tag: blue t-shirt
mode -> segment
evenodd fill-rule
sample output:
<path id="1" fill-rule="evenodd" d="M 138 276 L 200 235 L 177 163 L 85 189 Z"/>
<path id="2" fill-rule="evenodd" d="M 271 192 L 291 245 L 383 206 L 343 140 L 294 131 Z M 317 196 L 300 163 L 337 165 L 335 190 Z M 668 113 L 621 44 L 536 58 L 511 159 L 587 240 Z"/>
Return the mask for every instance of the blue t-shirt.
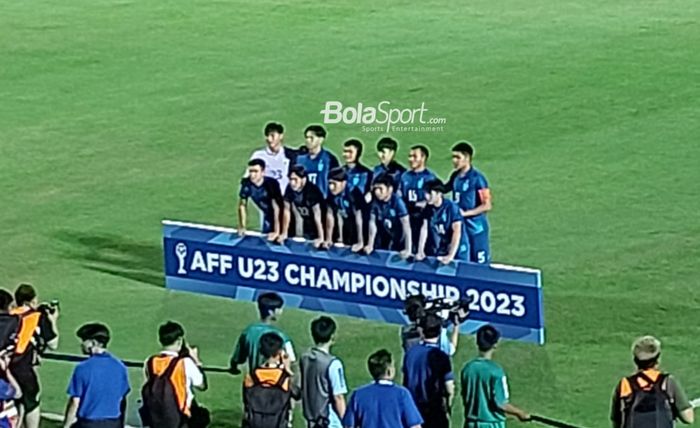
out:
<path id="1" fill-rule="evenodd" d="M 257 186 L 248 178 L 244 178 L 241 182 L 239 197 L 241 199 L 252 199 L 253 201 L 263 214 L 264 220 L 272 226 L 274 222 L 273 200 L 277 202 L 280 209 L 282 208 L 282 196 L 279 183 L 276 179 L 269 177 L 264 177 L 262 184 Z"/>
<path id="2" fill-rule="evenodd" d="M 358 187 L 352 188 L 346 186 L 343 192 L 337 195 L 330 194 L 327 203 L 327 207 L 335 213 L 340 215 L 346 222 L 349 218 L 351 222 L 354 221 L 355 212 L 359 210 L 366 215 L 368 206 L 365 200 L 363 192 Z"/>
<path id="3" fill-rule="evenodd" d="M 450 200 L 443 198 L 443 203 L 439 208 L 429 207 L 430 216 L 428 220 L 431 233 L 436 237 L 438 245 L 438 255 L 442 256 L 448 254 L 453 235 L 452 225 L 457 222 L 461 223 L 461 227 L 459 248 L 454 258 L 469 261 L 469 243 L 466 232 L 466 227 L 460 214 L 459 209 L 456 203 Z"/>
<path id="4" fill-rule="evenodd" d="M 406 171 L 405 167 L 393 160 L 386 166 L 381 163 L 373 168 L 373 179 L 375 179 L 381 175 L 388 174 L 393 179 L 394 183 L 394 190 L 398 191 L 400 186 L 401 180 L 401 175 Z"/>
<path id="5" fill-rule="evenodd" d="M 406 204 L 411 217 L 420 217 L 423 209 L 416 206 L 417 203 L 426 201 L 425 190 L 425 184 L 437 177 L 429 169 L 424 169 L 423 171 L 417 172 L 409 170 L 404 172 L 401 176 L 399 192 Z"/>
<path id="6" fill-rule="evenodd" d="M 454 380 L 450 358 L 446 353 L 441 350 L 438 344 L 422 343 L 412 347 L 406 352 L 402 369 L 403 373 L 403 384 L 410 392 L 415 402 L 419 405 L 425 405 L 438 409 L 442 407 L 444 398 L 447 394 L 445 383 Z"/>
<path id="7" fill-rule="evenodd" d="M 468 172 L 464 175 L 460 175 L 458 170 L 453 172 L 448 183 L 448 187 L 452 189 L 452 193 L 453 199 L 458 205 L 461 210 L 471 210 L 483 204 L 484 198 L 490 196 L 488 183 L 484 175 L 472 166 Z M 486 213 L 463 219 L 467 226 L 467 233 L 470 235 L 476 235 L 488 229 L 488 223 Z"/>
<path id="8" fill-rule="evenodd" d="M 76 366 L 70 381 L 67 392 L 70 397 L 81 398 L 77 414 L 79 419 L 94 420 L 114 419 L 121 417 L 121 402 L 130 390 L 128 379 L 127 369 L 123 363 L 108 353 L 93 355 Z"/>
<path id="9" fill-rule="evenodd" d="M 359 388 L 351 396 L 343 421 L 343 427 L 360 428 L 407 428 L 422 424 L 423 420 L 408 390 L 389 381 L 378 381 Z"/>
<path id="10" fill-rule="evenodd" d="M 312 158 L 310 154 L 299 155 L 295 163 L 304 166 L 306 171 L 308 180 L 316 185 L 320 189 L 324 196 L 324 198 L 328 196 L 328 175 L 331 170 L 339 166 L 339 163 L 336 157 L 328 151 L 322 148 L 316 157 Z"/>
<path id="11" fill-rule="evenodd" d="M 408 211 L 406 206 L 402 199 L 394 192 L 388 201 L 384 202 L 376 199 L 372 201 L 371 210 L 371 215 L 375 216 L 376 225 L 378 234 L 392 241 L 391 246 L 395 248 L 399 247 L 403 245 L 403 228 L 400 219 L 408 215 Z"/>
<path id="12" fill-rule="evenodd" d="M 357 188 L 364 194 L 369 192 L 372 181 L 373 173 L 365 166 L 358 163 L 352 168 L 345 166 L 347 177 L 347 185 L 351 190 Z"/>
<path id="13" fill-rule="evenodd" d="M 331 363 L 328 368 L 328 375 L 330 382 L 331 390 L 329 395 L 332 397 L 339 395 L 343 395 L 347 394 L 348 390 L 345 378 L 344 369 L 342 362 L 336 358 Z M 331 401 L 328 406 L 329 420 L 328 428 L 342 428 L 342 423 L 336 412 L 331 397 Z"/>

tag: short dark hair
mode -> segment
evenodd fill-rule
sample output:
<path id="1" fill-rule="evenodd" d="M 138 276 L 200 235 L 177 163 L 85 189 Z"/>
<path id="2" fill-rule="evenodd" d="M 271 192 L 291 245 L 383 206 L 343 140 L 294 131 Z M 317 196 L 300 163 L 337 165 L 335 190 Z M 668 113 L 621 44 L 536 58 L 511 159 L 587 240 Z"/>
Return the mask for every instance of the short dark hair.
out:
<path id="1" fill-rule="evenodd" d="M 103 324 L 99 323 L 88 323 L 80 327 L 76 332 L 76 336 L 83 341 L 90 340 L 94 340 L 101 344 L 104 347 L 106 347 L 110 340 L 110 332 L 107 326 Z"/>
<path id="2" fill-rule="evenodd" d="M 343 147 L 352 147 L 356 148 L 357 154 L 355 159 L 359 161 L 361 157 L 363 150 L 363 144 L 360 140 L 356 139 L 350 139 L 346 141 L 345 141 L 343 145 Z"/>
<path id="3" fill-rule="evenodd" d="M 376 185 L 394 186 L 394 181 L 392 177 L 387 173 L 383 173 L 376 177 L 372 184 L 373 186 Z"/>
<path id="4" fill-rule="evenodd" d="M 264 131 L 264 135 L 267 136 L 273 132 L 278 132 L 276 133 L 283 134 L 284 132 L 284 127 L 280 123 L 274 122 L 270 122 L 265 125 Z"/>
<path id="5" fill-rule="evenodd" d="M 301 178 L 305 178 L 306 176 L 306 170 L 303 165 L 294 165 L 294 166 L 290 168 L 288 176 L 291 177 L 292 174 L 296 175 Z"/>
<path id="6" fill-rule="evenodd" d="M 636 367 L 641 370 L 645 370 L 653 368 L 658 362 L 660 357 L 660 353 L 658 355 L 650 359 L 645 360 L 641 360 L 635 357 L 634 360 Z"/>
<path id="7" fill-rule="evenodd" d="M 410 148 L 410 150 L 417 150 L 421 152 L 427 160 L 429 157 L 429 149 L 424 145 L 418 144 L 420 145 L 415 145 Z"/>
<path id="8" fill-rule="evenodd" d="M 331 318 L 327 316 L 322 316 L 312 321 L 311 326 L 311 333 L 315 344 L 322 344 L 330 342 L 330 341 L 335 333 L 337 327 L 335 321 Z"/>
<path id="9" fill-rule="evenodd" d="M 284 343 L 282 337 L 278 333 L 272 332 L 268 332 L 260 337 L 259 347 L 259 351 L 262 356 L 267 359 L 274 357 L 278 355 L 282 349 Z"/>
<path id="10" fill-rule="evenodd" d="M 252 159 L 248 162 L 248 166 L 259 166 L 263 169 L 265 169 L 266 165 L 264 160 L 263 159 L 255 158 L 257 159 Z"/>
<path id="11" fill-rule="evenodd" d="M 0 310 L 5 311 L 9 311 L 11 305 L 14 300 L 14 298 L 11 293 L 7 290 L 1 287 L 0 292 Z"/>
<path id="12" fill-rule="evenodd" d="M 442 324 L 443 320 L 438 316 L 434 314 L 429 313 L 423 317 L 420 321 L 420 325 L 424 338 L 431 339 L 439 337 L 442 329 Z"/>
<path id="13" fill-rule="evenodd" d="M 391 353 L 387 349 L 382 349 L 370 355 L 367 363 L 369 371 L 374 380 L 378 380 L 385 375 L 388 369 L 392 365 L 392 361 L 393 362 Z"/>
<path id="14" fill-rule="evenodd" d="M 329 180 L 338 181 L 346 181 L 347 179 L 347 175 L 346 170 L 342 167 L 337 167 L 331 170 L 330 170 L 328 178 Z"/>
<path id="15" fill-rule="evenodd" d="M 19 285 L 14 294 L 16 303 L 19 306 L 25 305 L 25 304 L 30 302 L 37 297 L 37 293 L 33 286 L 29 284 L 24 283 Z"/>
<path id="16" fill-rule="evenodd" d="M 158 333 L 159 341 L 162 346 L 169 346 L 174 344 L 179 338 L 184 338 L 185 334 L 184 328 L 179 323 L 172 321 L 168 321 L 159 327 Z"/>
<path id="17" fill-rule="evenodd" d="M 425 312 L 424 313 L 426 300 L 423 295 L 412 295 L 407 298 L 404 303 L 404 311 L 410 321 L 415 323 L 424 316 Z"/>
<path id="18" fill-rule="evenodd" d="M 309 132 L 311 132 L 318 137 L 326 138 L 327 134 L 327 133 L 324 127 L 320 125 L 310 125 L 305 128 L 304 135 L 305 135 Z"/>
<path id="19" fill-rule="evenodd" d="M 478 349 L 482 352 L 486 352 L 494 348 L 500 339 L 500 334 L 498 330 L 494 327 L 488 324 L 481 327 L 477 330 L 476 338 L 476 342 Z"/>
<path id="20" fill-rule="evenodd" d="M 270 316 L 275 310 L 283 307 L 284 301 L 280 295 L 276 293 L 272 292 L 268 292 L 260 295 L 257 299 L 257 304 L 259 312 L 260 318 L 264 319 Z"/>
<path id="21" fill-rule="evenodd" d="M 447 193 L 449 190 L 442 181 L 436 178 L 436 179 L 429 180 L 429 181 L 425 183 L 425 191 L 427 192 L 436 191 L 440 193 Z"/>
<path id="22" fill-rule="evenodd" d="M 388 149 L 393 151 L 397 151 L 398 147 L 398 145 L 397 141 L 390 137 L 384 137 L 379 140 L 378 141 L 376 147 L 377 151 L 381 151 L 384 149 Z"/>
<path id="23" fill-rule="evenodd" d="M 452 147 L 452 151 L 455 152 L 461 153 L 470 157 L 472 157 L 474 153 L 474 151 L 473 147 L 469 143 L 465 141 L 461 141 L 456 144 Z"/>

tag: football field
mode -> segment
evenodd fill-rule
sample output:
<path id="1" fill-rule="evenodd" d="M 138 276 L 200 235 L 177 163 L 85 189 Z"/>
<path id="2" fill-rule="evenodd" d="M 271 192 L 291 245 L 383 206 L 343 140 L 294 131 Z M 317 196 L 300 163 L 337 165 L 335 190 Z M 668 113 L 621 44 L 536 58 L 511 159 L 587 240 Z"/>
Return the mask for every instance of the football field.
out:
<path id="1" fill-rule="evenodd" d="M 125 359 L 142 360 L 158 350 L 156 327 L 168 318 L 182 322 L 206 365 L 226 366 L 239 331 L 256 317 L 255 305 L 164 290 L 160 221 L 165 218 L 233 226 L 236 218 L 238 184 L 250 152 L 263 145 L 262 126 L 272 119 L 286 125 L 286 145 L 300 146 L 305 125 L 319 122 L 326 101 L 371 105 L 387 100 L 397 107 L 418 108 L 422 102 L 432 115 L 446 118 L 443 132 L 395 132 L 404 164 L 410 144 L 424 143 L 431 148 L 430 167 L 444 179 L 450 174 L 450 146 L 464 138 L 476 146 L 475 165 L 488 176 L 495 204 L 490 216 L 494 261 L 543 269 L 546 346 L 504 342 L 495 356 L 509 375 L 513 403 L 527 410 L 592 428 L 608 426 L 609 403 L 614 383 L 632 369 L 630 344 L 637 335 L 654 334 L 663 342 L 663 366 L 678 377 L 692 398 L 700 395 L 700 290 L 700 83 L 700 2 L 689 0 L 560 0 L 388 1 L 70 0 L 0 1 L 0 286 L 13 290 L 20 281 L 34 283 L 43 299 L 61 299 L 61 352 L 79 353 L 75 330 L 82 323 L 99 319 L 113 329 L 112 352 Z M 350 388 L 367 383 L 366 356 L 384 346 L 401 358 L 397 327 L 337 316 L 340 333 L 334 351 L 344 361 Z M 219 374 L 210 376 L 210 390 L 197 396 L 212 411 L 215 427 L 237 427 L 241 412 L 241 378 Z M 47 361 L 42 367 L 44 411 L 63 413 L 71 365 Z M 328 125 L 328 147 L 340 157 L 342 141 L 355 136 L 365 143 L 364 163 L 377 164 L 373 147 L 382 132 L 362 132 L 361 125 Z M 316 314 L 288 309 L 280 321 L 300 352 L 311 344 L 308 323 Z M 456 371 L 476 353 L 472 338 L 464 335 L 454 362 Z M 131 419 L 133 423 L 142 375 L 132 369 Z M 462 425 L 462 405 L 454 409 L 453 427 Z"/>

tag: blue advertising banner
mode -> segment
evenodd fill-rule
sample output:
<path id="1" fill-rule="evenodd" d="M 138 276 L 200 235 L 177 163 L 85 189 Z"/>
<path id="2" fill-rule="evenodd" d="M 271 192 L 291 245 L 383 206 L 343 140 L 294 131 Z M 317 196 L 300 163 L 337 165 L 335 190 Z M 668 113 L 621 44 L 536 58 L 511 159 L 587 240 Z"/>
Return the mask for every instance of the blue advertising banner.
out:
<path id="1" fill-rule="evenodd" d="M 290 240 L 284 245 L 276 245 L 257 235 L 241 237 L 233 229 L 164 220 L 163 224 L 166 288 L 228 297 L 252 302 L 261 292 L 276 291 L 284 297 L 287 306 L 322 312 L 333 313 L 398 324 L 407 323 L 402 311 L 404 298 L 413 294 L 422 294 L 429 298 L 445 297 L 456 301 L 465 295 L 471 299 L 469 320 L 461 326 L 462 333 L 472 333 L 485 323 L 493 324 L 508 338 L 544 345 L 544 328 L 541 271 L 533 269 L 493 264 L 489 266 L 460 262 L 443 265 L 433 258 L 417 263 L 403 261 L 395 252 L 377 251 L 368 256 L 355 254 L 349 248 L 335 247 L 329 250 L 317 250 L 303 241 Z"/>

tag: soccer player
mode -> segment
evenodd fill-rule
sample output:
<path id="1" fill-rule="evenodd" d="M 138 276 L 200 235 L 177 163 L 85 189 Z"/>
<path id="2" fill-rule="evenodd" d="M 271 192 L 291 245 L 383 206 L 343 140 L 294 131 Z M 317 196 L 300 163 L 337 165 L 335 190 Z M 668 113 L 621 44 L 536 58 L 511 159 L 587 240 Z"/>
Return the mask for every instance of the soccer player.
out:
<path id="1" fill-rule="evenodd" d="M 307 154 L 300 155 L 297 159 L 296 163 L 304 167 L 306 171 L 309 181 L 317 186 L 321 191 L 325 198 L 328 194 L 328 174 L 331 169 L 340 166 L 337 158 L 327 150 L 322 147 L 327 134 L 325 129 L 319 125 L 310 125 L 304 131 L 306 146 L 308 150 Z"/>
<path id="2" fill-rule="evenodd" d="M 301 151 L 284 146 L 284 127 L 280 124 L 275 122 L 271 122 L 266 124 L 264 131 L 266 147 L 256 151 L 252 154 L 251 159 L 261 159 L 266 163 L 265 176 L 270 177 L 278 181 L 282 193 L 284 193 L 288 184 L 288 176 L 289 168 L 296 163 L 296 159 Z"/>
<path id="3" fill-rule="evenodd" d="M 376 179 L 373 184 L 374 199 L 370 209 L 369 232 L 368 242 L 364 250 L 367 254 L 371 254 L 375 248 L 394 251 L 399 251 L 402 258 L 406 259 L 411 255 L 412 239 L 409 216 L 405 203 L 394 191 L 392 178 L 385 174 Z"/>
<path id="4" fill-rule="evenodd" d="M 452 174 L 447 186 L 452 190 L 454 200 L 458 205 L 466 226 L 466 230 L 470 245 L 470 261 L 482 264 L 490 262 L 489 235 L 489 226 L 486 214 L 492 207 L 490 190 L 486 179 L 482 173 L 472 166 L 474 149 L 467 141 L 456 143 L 452 150 L 452 160 L 455 170 Z"/>
<path id="5" fill-rule="evenodd" d="M 426 198 L 429 206 L 426 210 L 426 217 L 421 228 L 420 238 L 416 260 L 420 261 L 426 257 L 425 249 L 427 238 L 431 232 L 437 239 L 437 259 L 444 264 L 448 264 L 456 258 L 463 261 L 470 261 L 469 244 L 462 218 L 456 203 L 443 197 L 443 193 L 448 191 L 447 187 L 439 180 L 435 179 L 425 183 Z"/>
<path id="6" fill-rule="evenodd" d="M 479 428 L 485 426 L 496 428 L 505 428 L 506 415 L 516 416 L 521 421 L 528 421 L 532 419 L 528 413 L 510 403 L 507 379 L 503 368 L 491 359 L 495 350 L 501 334 L 489 324 L 477 329 L 476 342 L 480 356 L 465 364 L 461 372 L 461 393 L 463 401 L 465 428 Z"/>
<path id="7" fill-rule="evenodd" d="M 416 145 L 410 148 L 409 157 L 409 170 L 404 172 L 401 176 L 400 182 L 399 193 L 406 204 L 409 213 L 412 236 L 412 250 L 414 254 L 417 254 L 420 233 L 425 213 L 424 212 L 427 204 L 425 196 L 425 183 L 436 178 L 435 174 L 426 168 L 426 164 L 429 157 L 429 151 L 427 147 L 423 145 Z M 435 238 L 429 234 L 425 249 L 426 255 L 431 256 L 435 254 Z"/>
<path id="8" fill-rule="evenodd" d="M 360 162 L 363 150 L 363 146 L 362 142 L 356 139 L 349 139 L 343 145 L 343 156 L 346 163 L 345 168 L 348 178 L 348 187 L 351 189 L 358 187 L 364 195 L 370 193 L 371 185 L 373 174 L 371 170 L 362 164 Z"/>
<path id="9" fill-rule="evenodd" d="M 306 239 L 313 240 L 313 245 L 318 249 L 324 242 L 323 217 L 325 209 L 324 197 L 318 187 L 308 180 L 305 168 L 300 165 L 295 165 L 290 172 L 290 184 L 284 196 L 284 208 L 282 232 L 278 238 L 278 243 L 283 243 L 288 237 L 292 213 L 294 213 L 296 227 L 295 236 L 302 236 Z"/>
<path id="10" fill-rule="evenodd" d="M 325 247 L 329 249 L 332 245 L 333 236 L 337 236 L 338 242 L 347 245 L 352 245 L 352 251 L 356 252 L 364 248 L 364 234 L 365 224 L 369 218 L 369 209 L 362 191 L 359 187 L 350 187 L 349 178 L 345 169 L 339 167 L 330 171 L 329 178 L 329 186 L 330 194 L 327 201 Z"/>
<path id="11" fill-rule="evenodd" d="M 389 174 L 392 178 L 394 182 L 394 189 L 399 189 L 401 176 L 406 170 L 406 168 L 394 160 L 395 156 L 398 149 L 398 145 L 397 141 L 389 137 L 382 137 L 377 143 L 376 147 L 378 156 L 380 160 L 380 164 L 374 167 L 373 171 L 373 175 L 375 178 L 382 174 Z"/>
<path id="12" fill-rule="evenodd" d="M 245 235 L 246 229 L 247 207 L 248 199 L 252 199 L 260 210 L 263 218 L 262 227 L 262 233 L 268 234 L 268 240 L 273 241 L 280 235 L 280 222 L 281 212 L 283 205 L 283 200 L 278 181 L 268 176 L 265 176 L 266 167 L 265 162 L 261 159 L 254 159 L 248 162 L 248 177 L 242 179 L 239 195 L 239 226 L 238 230 L 239 234 Z"/>

